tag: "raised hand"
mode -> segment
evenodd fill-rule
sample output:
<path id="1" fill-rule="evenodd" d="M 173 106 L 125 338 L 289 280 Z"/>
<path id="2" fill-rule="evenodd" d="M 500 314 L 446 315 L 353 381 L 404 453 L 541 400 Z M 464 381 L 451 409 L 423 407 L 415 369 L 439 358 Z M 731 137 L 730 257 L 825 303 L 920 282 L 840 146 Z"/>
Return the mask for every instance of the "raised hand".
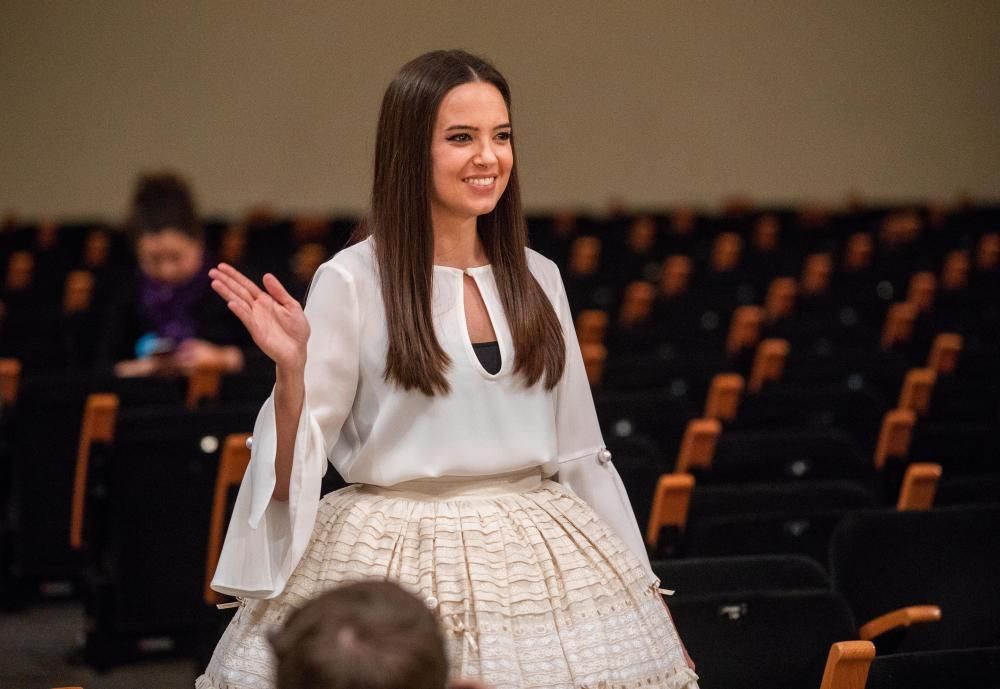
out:
<path id="1" fill-rule="evenodd" d="M 228 307 L 242 322 L 259 348 L 280 367 L 292 370 L 305 368 L 306 349 L 310 328 L 301 306 L 285 289 L 273 274 L 267 273 L 263 279 L 263 290 L 239 271 L 226 263 L 222 263 L 209 271 L 213 290 L 226 300 Z"/>

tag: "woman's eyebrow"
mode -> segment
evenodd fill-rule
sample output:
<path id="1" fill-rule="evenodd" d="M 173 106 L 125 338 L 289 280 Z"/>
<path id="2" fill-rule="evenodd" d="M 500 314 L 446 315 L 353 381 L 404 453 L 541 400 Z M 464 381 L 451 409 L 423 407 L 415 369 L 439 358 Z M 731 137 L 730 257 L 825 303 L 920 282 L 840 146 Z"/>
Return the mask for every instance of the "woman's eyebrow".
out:
<path id="1" fill-rule="evenodd" d="M 456 124 L 451 126 L 447 127 L 445 131 L 460 130 L 464 130 L 479 131 L 479 128 L 471 125 Z M 494 127 L 494 130 L 506 128 L 511 128 L 510 123 L 504 123 Z"/>

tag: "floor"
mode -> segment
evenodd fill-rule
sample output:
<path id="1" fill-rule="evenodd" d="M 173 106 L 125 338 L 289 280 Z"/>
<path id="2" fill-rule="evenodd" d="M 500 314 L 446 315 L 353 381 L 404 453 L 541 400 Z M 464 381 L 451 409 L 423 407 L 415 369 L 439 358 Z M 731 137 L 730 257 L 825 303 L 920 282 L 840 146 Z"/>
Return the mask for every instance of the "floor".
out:
<path id="1" fill-rule="evenodd" d="M 200 669 L 193 660 L 179 658 L 146 660 L 119 667 L 106 674 L 98 674 L 76 660 L 84 623 L 83 609 L 81 603 L 61 601 L 39 604 L 22 611 L 12 612 L 0 611 L 0 689 L 51 689 L 55 687 L 78 686 L 88 689 L 190 689 Z"/>

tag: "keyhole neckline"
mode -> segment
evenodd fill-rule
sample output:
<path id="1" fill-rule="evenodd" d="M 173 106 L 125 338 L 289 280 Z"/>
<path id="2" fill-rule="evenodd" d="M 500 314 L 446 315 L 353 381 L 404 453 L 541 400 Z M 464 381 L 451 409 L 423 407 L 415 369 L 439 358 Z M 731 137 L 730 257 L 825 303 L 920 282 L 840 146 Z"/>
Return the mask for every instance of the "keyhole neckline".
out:
<path id="1" fill-rule="evenodd" d="M 434 270 L 439 270 L 455 274 L 472 275 L 488 271 L 492 269 L 492 264 L 487 263 L 480 266 L 474 266 L 463 269 L 451 266 L 435 264 L 433 266 Z"/>
<path id="2" fill-rule="evenodd" d="M 468 330 L 468 324 L 465 313 L 465 301 L 464 288 L 459 286 L 456 314 L 461 343 L 471 366 L 486 380 L 496 380 L 506 375 L 510 369 L 511 356 L 506 338 L 497 327 L 502 314 L 497 312 L 503 308 L 498 304 L 493 304 L 492 300 L 484 290 L 478 279 L 478 275 L 490 273 L 491 264 L 464 269 L 435 265 L 435 268 L 451 274 L 458 280 L 464 282 L 464 276 L 471 277 L 481 297 L 494 332 L 501 359 L 500 369 L 495 373 L 490 373 L 484 368 L 477 355 Z"/>

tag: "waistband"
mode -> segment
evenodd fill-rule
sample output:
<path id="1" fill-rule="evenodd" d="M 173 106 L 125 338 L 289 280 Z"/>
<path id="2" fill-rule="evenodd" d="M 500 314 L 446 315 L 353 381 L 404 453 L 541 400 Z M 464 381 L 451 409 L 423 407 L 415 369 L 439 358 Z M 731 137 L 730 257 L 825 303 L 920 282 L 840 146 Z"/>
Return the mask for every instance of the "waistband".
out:
<path id="1" fill-rule="evenodd" d="M 529 469 L 501 474 L 471 477 L 445 476 L 441 477 L 416 479 L 385 487 L 368 484 L 361 484 L 361 490 L 368 493 L 390 497 L 420 500 L 446 500 L 525 493 L 538 489 L 543 483 L 542 467 L 533 467 Z"/>

